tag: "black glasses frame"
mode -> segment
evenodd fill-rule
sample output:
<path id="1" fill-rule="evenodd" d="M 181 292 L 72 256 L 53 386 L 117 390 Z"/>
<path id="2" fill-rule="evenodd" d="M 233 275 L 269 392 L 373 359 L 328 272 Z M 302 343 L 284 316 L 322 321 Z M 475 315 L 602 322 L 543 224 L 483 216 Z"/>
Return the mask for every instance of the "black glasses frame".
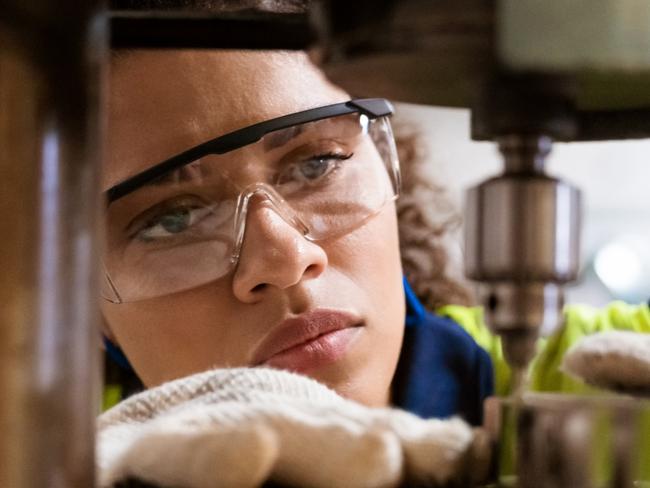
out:
<path id="1" fill-rule="evenodd" d="M 370 120 L 393 114 L 393 106 L 386 99 L 354 99 L 349 101 L 320 107 L 299 112 L 279 117 L 236 130 L 193 147 L 145 170 L 117 184 L 106 191 L 107 203 L 109 204 L 133 192 L 139 188 L 170 171 L 180 168 L 210 154 L 223 154 L 240 148 L 258 141 L 268 133 L 287 128 L 292 126 L 320 120 L 336 116 L 358 113 L 365 114 Z"/>

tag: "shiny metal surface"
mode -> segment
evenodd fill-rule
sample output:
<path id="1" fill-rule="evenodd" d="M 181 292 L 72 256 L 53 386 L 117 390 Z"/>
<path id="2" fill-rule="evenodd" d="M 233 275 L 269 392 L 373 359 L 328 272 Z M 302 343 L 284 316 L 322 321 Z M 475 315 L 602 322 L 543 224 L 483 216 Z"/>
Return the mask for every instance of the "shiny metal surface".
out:
<path id="1" fill-rule="evenodd" d="M 99 128 L 98 105 L 101 92 L 100 66 L 106 53 L 106 30 L 96 2 L 50 2 L 0 0 L 0 221 L 3 227 L 0 242 L 0 467 L 0 486 L 4 488 L 60 488 L 93 486 L 93 430 L 98 401 L 99 374 L 95 276 L 98 211 Z"/>
<path id="2" fill-rule="evenodd" d="M 491 179 L 468 191 L 466 203 L 468 211 L 466 221 L 468 239 L 465 259 L 467 276 L 472 279 L 494 282 L 515 280 L 528 282 L 547 281 L 562 283 L 576 279 L 579 262 L 578 238 L 580 214 L 580 194 L 576 188 L 562 181 L 541 175 L 513 175 L 508 173 Z"/>
<path id="3" fill-rule="evenodd" d="M 647 488 L 650 484 L 650 402 L 622 396 L 596 396 L 588 397 L 547 394 L 527 394 L 520 399 L 488 399 L 486 424 L 499 448 L 498 478 L 502 486 L 516 486 L 528 488 L 556 488 L 565 487 L 596 488 Z"/>
<path id="4" fill-rule="evenodd" d="M 504 159 L 504 170 L 502 174 L 486 181 L 468 191 L 466 198 L 465 230 L 466 234 L 465 264 L 466 276 L 480 283 L 480 297 L 485 309 L 488 323 L 494 332 L 502 336 L 505 354 L 510 364 L 524 369 L 534 354 L 536 340 L 541 332 L 550 333 L 561 323 L 561 311 L 564 303 L 562 285 L 577 278 L 579 263 L 579 241 L 581 210 L 580 190 L 565 182 L 544 174 L 544 163 L 552 145 L 547 137 L 509 136 L 498 139 Z"/>
<path id="5" fill-rule="evenodd" d="M 552 282 L 535 281 L 535 282 L 500 281 L 479 284 L 479 299 L 484 305 L 484 311 L 487 324 L 501 339 L 504 355 L 509 364 L 519 370 L 514 373 L 519 376 L 513 388 L 522 386 L 524 372 L 535 354 L 539 336 L 550 333 L 562 324 L 562 310 L 564 303 L 564 295 L 562 287 Z"/>

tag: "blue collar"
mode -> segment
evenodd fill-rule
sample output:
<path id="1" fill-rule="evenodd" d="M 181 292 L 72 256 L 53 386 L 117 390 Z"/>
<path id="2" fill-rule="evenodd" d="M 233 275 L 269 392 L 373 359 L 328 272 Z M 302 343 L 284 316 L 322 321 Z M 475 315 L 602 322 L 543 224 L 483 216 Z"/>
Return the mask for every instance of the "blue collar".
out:
<path id="1" fill-rule="evenodd" d="M 405 322 L 406 326 L 416 326 L 424 320 L 426 316 L 426 310 L 418 298 L 405 277 L 403 277 L 403 284 L 406 301 L 406 315 Z"/>

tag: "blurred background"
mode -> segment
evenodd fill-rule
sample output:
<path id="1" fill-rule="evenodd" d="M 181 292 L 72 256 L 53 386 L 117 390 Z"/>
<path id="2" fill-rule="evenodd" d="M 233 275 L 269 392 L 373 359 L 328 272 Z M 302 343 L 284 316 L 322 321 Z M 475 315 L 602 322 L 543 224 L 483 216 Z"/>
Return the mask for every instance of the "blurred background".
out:
<path id="1" fill-rule="evenodd" d="M 650 166 L 650 139 L 641 140 L 569 143 L 555 143 L 549 159 L 548 172 L 572 183 L 583 191 L 584 207 L 580 279 L 566 288 L 566 303 L 600 306 L 617 299 L 632 303 L 647 301 L 650 297 Z M 501 171 L 503 164 L 495 144 L 490 142 L 477 142 L 470 139 L 470 114 L 468 110 L 443 108 L 409 104 L 396 104 L 396 116 L 399 123 L 411 126 L 421 135 L 433 180 L 448 188 L 455 203 L 460 210 L 465 189 Z M 450 245 L 456 248 L 455 257 L 460 261 L 462 236 L 459 232 L 458 242 Z"/>

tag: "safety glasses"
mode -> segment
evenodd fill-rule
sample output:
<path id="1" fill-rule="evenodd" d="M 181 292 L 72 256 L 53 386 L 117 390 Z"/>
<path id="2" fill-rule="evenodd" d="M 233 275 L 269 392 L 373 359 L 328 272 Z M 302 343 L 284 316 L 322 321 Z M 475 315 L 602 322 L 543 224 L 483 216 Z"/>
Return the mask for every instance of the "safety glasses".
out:
<path id="1" fill-rule="evenodd" d="M 247 215 L 251 202 L 259 199 L 271 207 L 290 225 L 311 241 L 335 238 L 358 228 L 399 195 L 400 180 L 399 166 L 389 118 L 392 113 L 392 106 L 384 99 L 360 99 L 299 112 L 256 124 L 205 142 L 154 166 L 114 186 L 107 191 L 106 225 L 107 243 L 103 258 L 105 275 L 102 296 L 113 303 L 129 302 L 161 296 L 196 287 L 223 277 L 236 266 L 245 235 Z"/>

